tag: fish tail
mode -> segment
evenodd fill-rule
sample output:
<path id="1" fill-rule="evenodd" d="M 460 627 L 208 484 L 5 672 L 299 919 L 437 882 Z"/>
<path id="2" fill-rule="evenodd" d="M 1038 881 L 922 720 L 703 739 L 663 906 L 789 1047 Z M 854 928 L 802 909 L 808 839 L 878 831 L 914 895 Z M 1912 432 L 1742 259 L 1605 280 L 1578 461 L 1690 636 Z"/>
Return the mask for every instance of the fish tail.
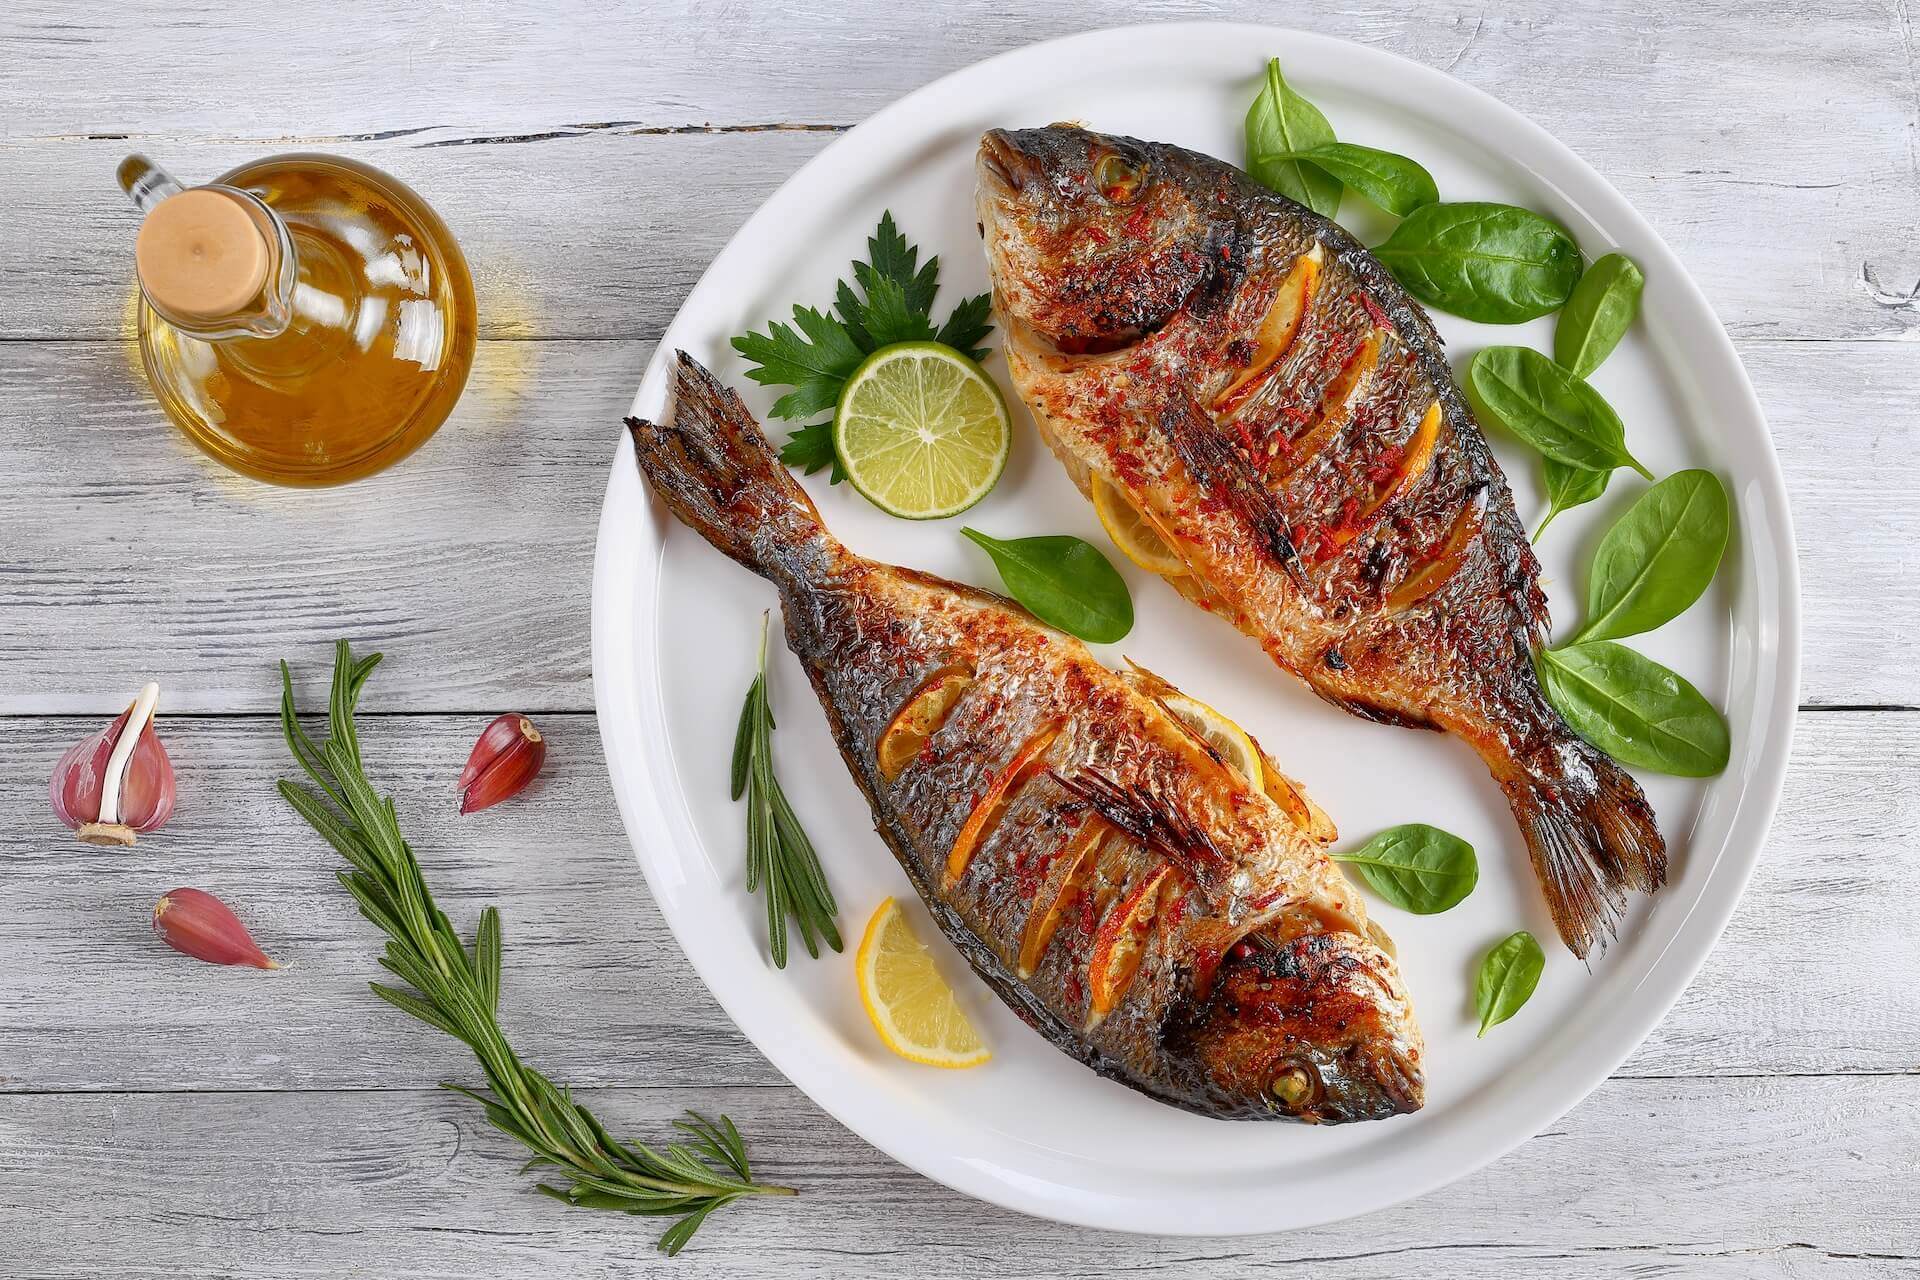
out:
<path id="1" fill-rule="evenodd" d="M 1557 929 L 1572 953 L 1584 959 L 1596 943 L 1602 951 L 1616 934 L 1628 892 L 1653 893 L 1666 879 L 1666 850 L 1652 810 L 1634 779 L 1619 765 L 1583 741 L 1570 736 L 1555 745 L 1551 769 L 1517 769 L 1503 783 Z"/>
<path id="2" fill-rule="evenodd" d="M 809 579 L 818 571 L 821 554 L 837 552 L 840 546 L 827 532 L 809 498 L 787 470 L 742 400 L 682 350 L 673 368 L 671 401 L 664 425 L 633 417 L 624 419 L 634 441 L 639 468 L 657 494 L 679 520 L 738 563 L 784 587 Z"/>

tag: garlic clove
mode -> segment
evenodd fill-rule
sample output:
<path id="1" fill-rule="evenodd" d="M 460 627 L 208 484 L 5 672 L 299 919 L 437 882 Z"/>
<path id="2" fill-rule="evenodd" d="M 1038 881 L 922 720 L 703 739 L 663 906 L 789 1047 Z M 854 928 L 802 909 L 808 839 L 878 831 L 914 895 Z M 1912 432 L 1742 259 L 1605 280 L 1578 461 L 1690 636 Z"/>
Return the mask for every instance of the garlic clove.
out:
<path id="1" fill-rule="evenodd" d="M 526 788 L 538 774 L 544 763 L 546 748 L 544 738 L 528 718 L 516 714 L 506 714 L 498 717 L 482 732 L 456 785 L 462 794 L 460 812 L 464 815 L 484 809 L 510 798 Z"/>
<path id="2" fill-rule="evenodd" d="M 123 713 L 106 728 L 69 748 L 55 766 L 50 784 L 50 798 L 55 815 L 68 829 L 76 829 L 98 815 L 101 786 L 106 760 L 125 724 L 128 713 Z"/>
<path id="3" fill-rule="evenodd" d="M 264 954 L 232 911 L 216 896 L 190 887 L 171 890 L 154 906 L 152 921 L 154 932 L 171 948 L 199 960 L 222 965 L 245 965 L 263 969 L 277 969 L 281 966 Z"/>
<path id="4" fill-rule="evenodd" d="M 143 688 L 132 706 L 104 729 L 69 749 L 57 763 L 49 786 L 54 815 L 82 840 L 93 844 L 132 846 L 137 833 L 156 831 L 170 819 L 177 798 L 172 764 L 155 731 L 153 717 L 160 689 L 152 682 Z"/>

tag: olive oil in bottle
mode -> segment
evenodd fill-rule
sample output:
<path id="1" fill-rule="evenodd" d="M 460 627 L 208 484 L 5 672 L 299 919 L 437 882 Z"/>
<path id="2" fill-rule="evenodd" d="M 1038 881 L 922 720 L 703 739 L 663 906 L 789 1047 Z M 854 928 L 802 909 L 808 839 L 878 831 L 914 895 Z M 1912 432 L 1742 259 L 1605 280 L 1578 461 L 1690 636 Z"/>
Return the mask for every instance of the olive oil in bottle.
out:
<path id="1" fill-rule="evenodd" d="M 139 339 L 146 372 L 168 416 L 202 449 L 237 471 L 283 485 L 329 485 L 367 476 L 403 458 L 435 432 L 459 397 L 472 362 L 476 333 L 473 290 L 465 259 L 443 222 L 419 196 L 390 176 L 354 160 L 315 154 L 286 154 L 249 163 L 204 186 L 185 189 L 141 156 L 129 157 L 119 168 L 121 185 L 145 215 L 135 247 L 141 292 Z"/>

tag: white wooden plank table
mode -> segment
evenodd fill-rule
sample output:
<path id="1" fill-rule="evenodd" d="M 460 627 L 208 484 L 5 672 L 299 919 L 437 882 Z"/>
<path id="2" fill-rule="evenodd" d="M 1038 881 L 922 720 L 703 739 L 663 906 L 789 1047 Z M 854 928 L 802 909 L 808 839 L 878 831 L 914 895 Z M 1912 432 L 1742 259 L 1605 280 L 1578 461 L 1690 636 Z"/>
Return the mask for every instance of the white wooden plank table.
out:
<path id="1" fill-rule="evenodd" d="M 1906 0 L 1760 8 L 1731 0 L 1361 6 L 1003 0 L 750 4 L 154 4 L 17 0 L 0 9 L 0 1055 L 0 1275 L 65 1277 L 615 1276 L 1118 1275 L 1879 1277 L 1920 1273 L 1920 666 L 1914 660 L 1920 504 L 1920 53 Z M 1725 939 L 1679 1006 L 1621 1072 L 1549 1131 L 1487 1170 L 1410 1205 L 1329 1228 L 1253 1240 L 1144 1239 L 1060 1228 L 980 1205 L 918 1178 L 853 1138 L 788 1086 L 731 1026 L 679 956 L 636 871 L 610 800 L 592 714 L 586 621 L 592 538 L 615 423 L 663 326 L 713 254 L 775 185 L 852 123 L 936 75 L 1030 40 L 1134 19 L 1281 20 L 1376 44 L 1446 69 L 1527 112 L 1593 162 L 1653 220 L 1710 294 L 1759 386 L 1792 491 L 1804 562 L 1807 651 L 1795 764 L 1766 858 Z M 112 185 L 114 163 L 138 148 L 189 179 L 295 147 L 358 155 L 414 183 L 452 223 L 476 269 L 484 336 L 465 401 L 430 445 L 391 472 L 340 490 L 295 493 L 238 481 L 190 450 L 147 396 L 130 343 L 130 215 Z M 457 920 L 499 902 L 509 922 L 504 1018 L 516 1040 L 624 1130 L 650 1134 L 687 1104 L 734 1114 L 769 1177 L 801 1187 L 799 1200 L 726 1210 L 673 1265 L 655 1260 L 651 1223 L 566 1209 L 529 1193 L 509 1143 L 435 1081 L 475 1075 L 457 1047 L 370 999 L 376 941 L 333 881 L 333 857 L 277 802 L 276 658 L 318 673 L 338 634 L 392 655 L 374 689 L 369 751 Z M 52 826 L 43 789 L 53 760 L 151 677 L 163 682 L 183 804 L 168 832 L 123 854 L 84 850 Z M 292 967 L 274 978 L 170 963 L 146 931 L 152 900 L 182 882 L 230 896 Z M 536 714 L 553 742 L 542 798 L 456 826 L 445 791 L 482 723 L 506 708 Z"/>

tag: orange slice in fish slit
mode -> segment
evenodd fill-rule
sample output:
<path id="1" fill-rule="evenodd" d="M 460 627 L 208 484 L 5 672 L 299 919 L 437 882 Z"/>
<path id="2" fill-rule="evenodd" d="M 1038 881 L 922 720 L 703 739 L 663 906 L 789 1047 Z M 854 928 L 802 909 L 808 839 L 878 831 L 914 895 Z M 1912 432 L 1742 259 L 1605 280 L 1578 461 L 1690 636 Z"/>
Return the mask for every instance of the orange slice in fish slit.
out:
<path id="1" fill-rule="evenodd" d="M 1060 855 L 1060 868 L 1037 893 L 1024 929 L 1018 963 L 1018 974 L 1024 981 L 1038 968 L 1059 928 L 1076 906 L 1081 893 L 1085 892 L 1101 843 L 1114 829 L 1098 816 L 1090 816 L 1073 835 Z"/>
<path id="2" fill-rule="evenodd" d="M 876 752 L 878 769 L 885 780 L 892 782 L 920 751 L 928 739 L 942 726 L 961 696 L 973 683 L 973 672 L 963 665 L 941 668 L 922 683 L 902 706 L 881 736 Z"/>
<path id="3" fill-rule="evenodd" d="M 1161 889 L 1171 871 L 1164 862 L 1143 877 L 1105 917 L 1097 932 L 1089 963 L 1088 977 L 1089 1001 L 1089 1027 L 1096 1024 L 1114 1009 L 1138 973 L 1159 911 Z"/>
<path id="4" fill-rule="evenodd" d="M 1286 444 L 1276 470 L 1277 478 L 1284 480 L 1309 462 L 1346 427 L 1370 388 L 1373 374 L 1378 361 L 1383 331 L 1377 328 L 1369 332 L 1357 350 L 1323 392 L 1316 421 L 1305 433 Z"/>
<path id="5" fill-rule="evenodd" d="M 1061 726 L 1056 722 L 1033 734 L 989 785 L 986 793 L 970 813 L 949 853 L 942 889 L 950 891 L 964 874 L 978 850 L 1004 815 L 1007 805 L 1025 783 L 1043 767 L 1045 752 L 1059 734 Z"/>
<path id="6" fill-rule="evenodd" d="M 1429 407 L 1404 449 L 1394 475 L 1376 494 L 1352 524 L 1335 529 L 1330 535 L 1335 549 L 1345 546 L 1362 532 L 1371 518 L 1412 485 L 1430 466 L 1442 415 L 1437 402 Z"/>
<path id="7" fill-rule="evenodd" d="M 1278 288 L 1254 337 L 1255 353 L 1252 362 L 1215 399 L 1212 407 L 1216 414 L 1231 415 L 1245 403 L 1292 346 L 1315 293 L 1320 272 L 1321 248 L 1316 244 L 1313 249 L 1298 257 Z"/>
<path id="8" fill-rule="evenodd" d="M 1387 596 L 1386 607 L 1391 612 L 1397 612 L 1413 606 L 1440 589 L 1464 565 L 1468 552 L 1483 527 L 1488 490 L 1483 486 L 1457 515 L 1440 550 L 1417 568 Z"/>
<path id="9" fill-rule="evenodd" d="M 1430 467 L 1442 419 L 1440 407 L 1437 401 L 1429 406 L 1404 450 L 1395 475 L 1377 496 L 1367 514 L 1371 515 L 1408 490 Z"/>

